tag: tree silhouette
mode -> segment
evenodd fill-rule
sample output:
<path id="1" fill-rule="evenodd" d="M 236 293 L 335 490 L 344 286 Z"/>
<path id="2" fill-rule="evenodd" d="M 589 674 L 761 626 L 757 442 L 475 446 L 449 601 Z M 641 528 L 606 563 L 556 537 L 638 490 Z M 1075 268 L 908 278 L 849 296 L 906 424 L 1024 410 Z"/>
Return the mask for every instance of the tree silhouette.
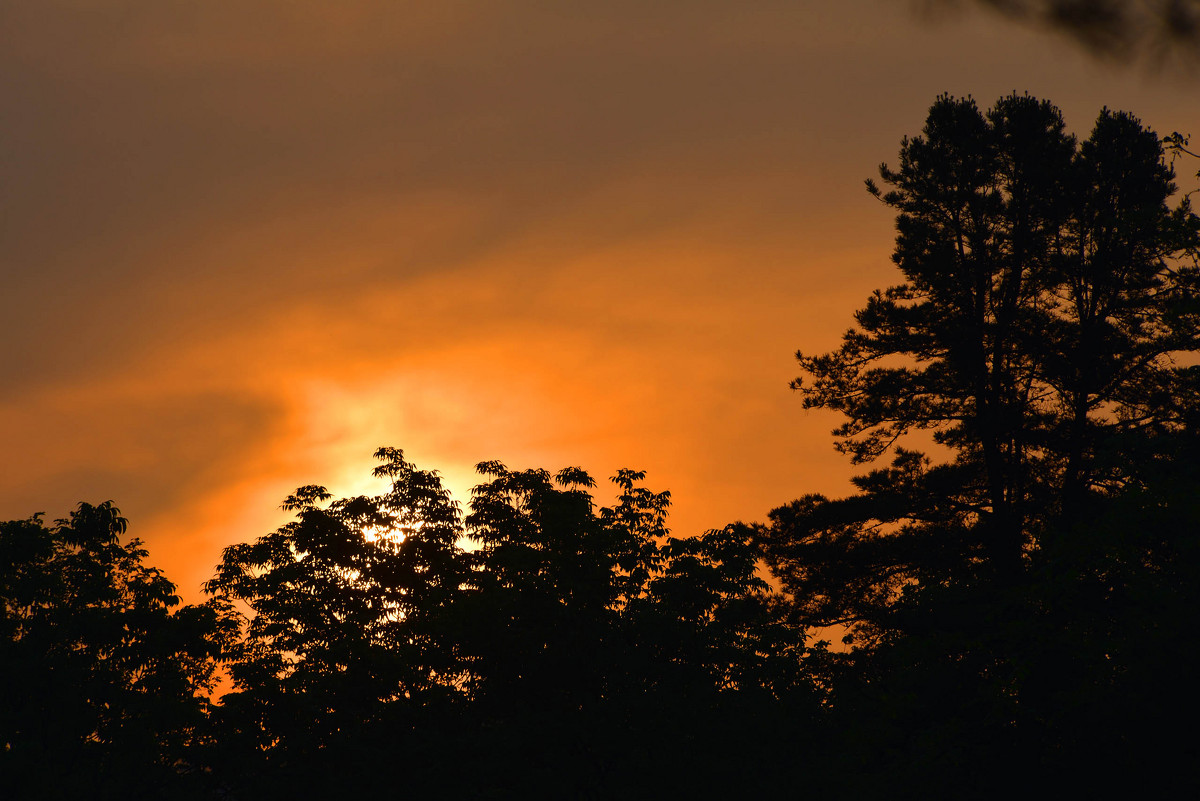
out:
<path id="1" fill-rule="evenodd" d="M 815 689 L 803 668 L 804 638 L 755 569 L 758 553 L 745 526 L 732 526 L 687 540 L 670 537 L 665 521 L 670 495 L 641 488 L 642 472 L 623 470 L 613 479 L 620 491 L 616 506 L 594 508 L 591 477 L 575 467 L 552 476 L 544 470 L 512 471 L 493 461 L 479 466 L 488 481 L 476 488 L 466 526 L 481 546 L 479 588 L 467 617 L 474 629 L 461 640 L 478 655 L 479 709 L 489 729 L 504 739 L 484 750 L 507 756 L 505 784 L 515 792 L 529 780 L 520 754 L 539 754 L 536 772 L 567 795 L 644 795 L 644 776 L 665 776 L 676 790 L 709 793 L 746 791 L 755 785 L 736 769 L 755 764 L 758 779 L 765 779 L 775 767 L 764 756 L 764 741 L 781 748 L 794 741 L 796 726 L 806 731 L 815 708 Z M 630 746 L 636 741 L 656 743 L 654 751 Z M 744 729 L 744 737 L 731 744 L 728 733 Z"/>
<path id="2" fill-rule="evenodd" d="M 1159 137 L 1130 115 L 1103 110 L 1087 140 L 1077 141 L 1051 103 L 1012 94 L 982 113 L 973 101 L 939 97 L 921 135 L 903 141 L 896 170 L 883 166 L 868 191 L 896 211 L 898 285 L 873 293 L 834 353 L 800 356 L 803 405 L 842 413 L 836 446 L 868 469 L 846 499 L 807 495 L 772 512 L 768 525 L 735 524 L 686 539 L 670 535 L 668 494 L 646 489 L 642 472 L 618 471 L 614 505 L 597 506 L 594 480 L 580 468 L 516 470 L 485 461 L 465 518 L 435 472 L 417 469 L 394 447 L 376 451 L 383 494 L 335 499 L 322 486 L 303 486 L 283 503 L 297 518 L 273 533 L 225 549 L 202 606 L 183 607 L 136 540 L 121 545 L 126 523 L 112 503 L 81 506 L 51 528 L 38 517 L 0 524 L 0 763 L 0 786 L 8 796 L 289 798 L 331 795 L 443 797 L 647 797 L 661 792 L 710 798 L 797 792 L 799 775 L 809 790 L 861 797 L 1009 797 L 1032 782 L 1064 795 L 1110 795 L 1181 789 L 1180 770 L 1200 757 L 1191 740 L 1177 736 L 1200 712 L 1194 668 L 1200 658 L 1200 366 L 1200 221 L 1176 191 L 1163 148 L 1188 156 L 1186 136 Z M 831 627 L 845 631 L 845 650 L 812 642 Z M 209 705 L 221 659 L 233 689 Z M 762 577 L 764 560 L 783 592 Z"/>
<path id="3" fill-rule="evenodd" d="M 986 775 L 980 753 L 1002 764 L 1022 742 L 1011 735 L 1017 722 L 1058 743 L 1083 729 L 1054 722 L 1063 697 L 1043 702 L 1053 673 L 1071 664 L 1063 645 L 1092 642 L 1086 663 L 1095 691 L 1081 694 L 1092 704 L 1113 702 L 1123 673 L 1178 664 L 1161 650 L 1124 653 L 1118 664 L 1109 646 L 1139 614 L 1156 614 L 1177 580 L 1195 580 L 1193 548 L 1180 542 L 1196 524 L 1188 494 L 1163 483 L 1164 474 L 1194 468 L 1200 372 L 1177 357 L 1200 349 L 1200 305 L 1196 304 L 1200 225 L 1186 198 L 1171 207 L 1172 177 L 1160 139 L 1129 114 L 1102 111 L 1090 138 L 1078 143 L 1050 103 L 1013 94 L 982 114 L 973 101 L 940 97 L 931 109 L 922 135 L 903 141 L 898 169 L 880 168 L 886 192 L 868 180 L 870 192 L 898 211 L 895 261 L 905 280 L 872 296 L 835 353 L 799 357 L 806 376 L 794 382 L 807 407 L 839 410 L 838 447 L 861 464 L 892 454 L 890 463 L 855 479 L 859 494 L 838 501 L 810 495 L 775 511 L 761 533 L 769 562 L 810 626 L 845 625 L 861 690 L 847 692 L 844 708 L 854 708 L 854 694 L 936 734 L 903 761 L 945 781 Z M 1134 614 L 1122 606 L 1137 585 L 1152 598 Z M 902 446 L 924 430 L 930 455 Z M 1184 620 L 1171 614 L 1171 632 L 1181 637 Z M 1164 519 L 1177 519 L 1179 530 L 1162 530 Z M 1120 548 L 1101 545 L 1119 531 Z M 883 749 L 883 740 L 855 747 Z"/>
<path id="4" fill-rule="evenodd" d="M 818 696 L 802 663 L 806 655 L 804 633 L 757 572 L 758 551 L 746 526 L 732 526 L 684 541 L 670 537 L 665 521 L 670 496 L 641 487 L 642 473 L 620 471 L 616 505 L 597 508 L 591 494 L 595 482 L 581 469 L 512 471 L 498 462 L 485 462 L 465 520 L 432 472 L 417 470 L 397 449 L 380 449 L 378 474 L 392 480 L 384 495 L 333 500 L 322 487 L 304 487 L 284 503 L 299 519 L 254 542 L 229 547 L 208 590 L 224 603 L 248 605 L 244 637 L 229 666 L 235 687 L 215 713 L 221 744 L 213 759 L 217 772 L 240 794 L 279 798 L 317 791 L 366 793 L 399 785 L 417 796 L 520 796 L 552 786 L 566 796 L 642 795 L 644 776 L 656 771 L 680 788 L 747 787 L 733 767 L 763 762 L 762 738 L 774 735 L 770 749 L 792 745 L 817 706 Z M 740 726 L 746 733 L 732 746 L 721 735 Z M 774 770 L 763 763 L 758 778 Z"/>
<path id="5" fill-rule="evenodd" d="M 906 282 L 873 295 L 837 352 L 799 358 L 808 376 L 794 382 L 806 405 L 843 412 L 838 447 L 859 463 L 876 460 L 914 431 L 927 430 L 947 460 L 938 464 L 916 450 L 895 449 L 892 464 L 855 480 L 863 494 L 836 504 L 812 496 L 776 512 L 777 532 L 810 525 L 821 537 L 775 537 L 772 552 L 830 545 L 848 556 L 859 551 L 878 568 L 862 585 L 828 573 L 828 587 L 796 570 L 804 561 L 780 560 L 777 566 L 822 623 L 855 622 L 867 629 L 901 587 L 937 581 L 959 569 L 1017 574 L 1047 527 L 1072 518 L 1092 493 L 1136 484 L 1144 458 L 1125 449 L 1125 440 L 1153 441 L 1187 431 L 1197 387 L 1197 370 L 1176 364 L 1173 354 L 1197 350 L 1196 253 L 1200 224 L 1186 200 L 1172 210 L 1166 202 L 1173 189 L 1159 139 L 1129 115 L 1103 112 L 1090 139 L 1080 144 L 1066 133 L 1058 110 L 1047 103 L 1015 95 L 1001 100 L 985 117 L 970 100 L 939 99 L 931 110 L 924 135 L 903 143 L 900 170 L 880 169 L 888 193 L 868 181 L 868 189 L 898 211 L 895 260 Z M 908 542 L 918 544 L 916 561 L 905 554 Z"/>
<path id="6" fill-rule="evenodd" d="M 374 473 L 391 481 L 390 491 L 376 497 L 359 496 L 334 501 L 323 487 L 306 485 L 287 498 L 282 508 L 296 512 L 297 520 L 253 542 L 230 546 L 205 590 L 224 603 L 248 607 L 244 635 L 229 665 L 234 691 L 224 696 L 219 713 L 225 768 L 257 795 L 281 796 L 311 792 L 327 784 L 331 792 L 342 779 L 333 765 L 354 739 L 369 741 L 372 732 L 384 728 L 397 743 L 425 707 L 450 705 L 464 690 L 464 680 L 454 646 L 439 630 L 440 618 L 468 578 L 465 556 L 455 545 L 461 533 L 460 514 L 435 473 L 416 469 L 399 450 L 384 448 L 375 454 L 383 462 Z"/>
<path id="7" fill-rule="evenodd" d="M 137 540 L 120 543 L 127 523 L 110 501 L 96 506 L 82 504 L 65 519 L 48 528 L 40 518 L 0 523 L 0 678 L 5 689 L 0 700 L 0 783 L 10 797 L 101 798 L 184 796 L 202 789 L 186 772 L 196 767 L 194 750 L 203 738 L 207 695 L 213 688 L 216 659 L 235 635 L 235 625 L 222 604 L 176 608 L 175 586 L 142 560 L 148 555 Z"/>

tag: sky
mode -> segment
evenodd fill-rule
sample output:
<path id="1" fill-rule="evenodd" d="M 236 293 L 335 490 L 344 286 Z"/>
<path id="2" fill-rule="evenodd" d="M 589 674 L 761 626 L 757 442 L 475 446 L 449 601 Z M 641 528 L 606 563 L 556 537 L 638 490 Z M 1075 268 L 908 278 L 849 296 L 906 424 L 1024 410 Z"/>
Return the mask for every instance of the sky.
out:
<path id="1" fill-rule="evenodd" d="M 286 520 L 278 505 L 298 485 L 321 484 L 340 495 L 383 490 L 370 476 L 376 447 L 399 446 L 418 467 L 439 470 L 458 500 L 467 501 L 477 462 L 497 459 L 514 468 L 582 466 L 598 479 L 597 500 L 612 500 L 606 478 L 622 467 L 646 470 L 649 488 L 672 491 L 674 532 L 682 536 L 765 514 L 803 493 L 847 494 L 854 469 L 831 445 L 836 416 L 800 408 L 794 353 L 832 350 L 871 290 L 894 283 L 892 215 L 862 187 L 919 127 L 937 95 L 974 96 L 984 107 L 1017 90 L 1058 104 L 1072 130 L 1085 137 L 1102 106 L 1131 111 L 1160 133 L 1200 131 L 1200 74 L 1174 64 L 1126 64 L 1094 57 L 1057 33 L 1024 27 L 969 5 L 931 15 L 928 4 L 898 0 L 608 0 L 604 3 L 388 0 L 0 0 L 0 520 L 64 515 L 79 502 L 116 501 L 157 564 L 192 602 L 228 544 L 261 536 Z"/>

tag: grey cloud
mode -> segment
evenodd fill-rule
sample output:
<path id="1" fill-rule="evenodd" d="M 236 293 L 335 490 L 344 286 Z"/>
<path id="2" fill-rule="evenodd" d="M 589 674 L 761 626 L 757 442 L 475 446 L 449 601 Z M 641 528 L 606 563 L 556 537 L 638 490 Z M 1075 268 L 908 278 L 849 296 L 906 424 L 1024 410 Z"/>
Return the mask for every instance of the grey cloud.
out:
<path id="1" fill-rule="evenodd" d="M 291 247 L 301 251 L 316 239 L 352 241 L 368 232 L 337 210 L 368 197 L 395 204 L 435 192 L 490 209 L 470 227 L 412 254 L 402 224 L 376 244 L 398 254 L 373 280 L 394 281 L 453 264 L 534 228 L 553 229 L 557 216 L 616 176 L 661 169 L 718 176 L 754 169 L 763 132 L 783 130 L 816 140 L 823 128 L 791 93 L 805 73 L 823 69 L 820 52 L 796 48 L 776 31 L 765 40 L 750 36 L 765 13 L 801 36 L 811 15 L 804 4 L 749 4 L 741 12 L 719 3 L 550 7 L 460 3 L 411 17 L 392 2 L 325 3 L 58 2 L 8 3 L 0 43 L 0 102 L 11 112 L 3 127 L 4 179 L 0 186 L 0 265 L 8 291 L 0 300 L 0 314 L 22 343 L 0 355 L 0 369 L 13 383 L 118 367 L 148 339 L 206 325 L 213 318 L 228 325 L 336 286 L 338 266 L 290 259 L 286 242 L 275 259 L 252 261 L 233 247 L 223 259 L 202 260 L 213 244 L 266 221 L 297 219 Z M 640 205 L 649 221 L 657 214 L 652 197 Z"/>

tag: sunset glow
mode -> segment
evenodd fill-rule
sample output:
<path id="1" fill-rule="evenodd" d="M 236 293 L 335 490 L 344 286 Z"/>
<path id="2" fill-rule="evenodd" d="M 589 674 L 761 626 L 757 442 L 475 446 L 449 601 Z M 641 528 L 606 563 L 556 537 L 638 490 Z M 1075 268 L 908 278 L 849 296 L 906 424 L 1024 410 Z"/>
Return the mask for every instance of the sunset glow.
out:
<path id="1" fill-rule="evenodd" d="M 984 105 L 1015 89 L 1053 100 L 1076 131 L 1086 131 L 1102 106 L 1130 110 L 1160 132 L 1200 132 L 1196 77 L 1104 63 L 1055 36 L 975 12 L 930 21 L 893 2 L 608 3 L 552 8 L 526 3 L 133 3 L 39 0 L 0 7 L 0 91 L 4 97 L 0 319 L 6 345 L 0 353 L 0 519 L 63 515 L 78 502 L 114 500 L 186 600 L 196 600 L 226 544 L 253 538 L 287 520 L 278 503 L 299 484 L 324 484 L 336 495 L 378 492 L 371 452 L 395 445 L 422 469 L 436 469 L 465 508 L 479 461 L 497 459 L 515 468 L 583 466 L 610 496 L 605 479 L 624 466 L 648 471 L 647 485 L 672 492 L 674 531 L 680 535 L 765 516 L 771 508 L 807 492 L 844 493 L 853 467 L 830 447 L 831 415 L 804 412 L 787 385 L 797 372 L 793 352 L 831 349 L 870 290 L 892 283 L 892 214 L 861 189 L 941 93 L 976 96 Z"/>

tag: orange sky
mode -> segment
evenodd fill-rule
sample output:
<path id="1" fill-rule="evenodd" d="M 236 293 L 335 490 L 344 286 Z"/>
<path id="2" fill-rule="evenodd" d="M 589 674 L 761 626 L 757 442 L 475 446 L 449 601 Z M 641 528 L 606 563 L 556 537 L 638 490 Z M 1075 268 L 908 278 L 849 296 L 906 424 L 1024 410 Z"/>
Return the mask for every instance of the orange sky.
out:
<path id="1" fill-rule="evenodd" d="M 366 490 L 375 446 L 399 445 L 419 466 L 440 469 L 463 501 L 477 461 L 496 458 L 514 467 L 582 465 L 600 479 L 625 466 L 648 470 L 651 488 L 672 490 L 677 534 L 755 518 L 804 492 L 844 493 L 851 468 L 831 447 L 832 417 L 803 410 L 786 383 L 796 374 L 792 352 L 830 349 L 870 289 L 890 283 L 891 215 L 861 188 L 880 161 L 894 161 L 901 136 L 916 133 L 937 93 L 972 94 L 985 106 L 1013 89 L 1053 100 L 1084 135 L 1102 105 L 1131 110 L 1161 132 L 1200 132 L 1200 77 L 1100 62 L 1053 35 L 1019 28 L 978 11 L 930 22 L 896 0 L 552 3 L 245 0 L 0 0 L 0 430 L 0 519 L 63 514 L 78 501 L 116 500 L 158 564 L 192 601 L 227 543 L 256 537 L 283 520 L 277 503 L 298 484 L 325 483 L 335 494 Z"/>

